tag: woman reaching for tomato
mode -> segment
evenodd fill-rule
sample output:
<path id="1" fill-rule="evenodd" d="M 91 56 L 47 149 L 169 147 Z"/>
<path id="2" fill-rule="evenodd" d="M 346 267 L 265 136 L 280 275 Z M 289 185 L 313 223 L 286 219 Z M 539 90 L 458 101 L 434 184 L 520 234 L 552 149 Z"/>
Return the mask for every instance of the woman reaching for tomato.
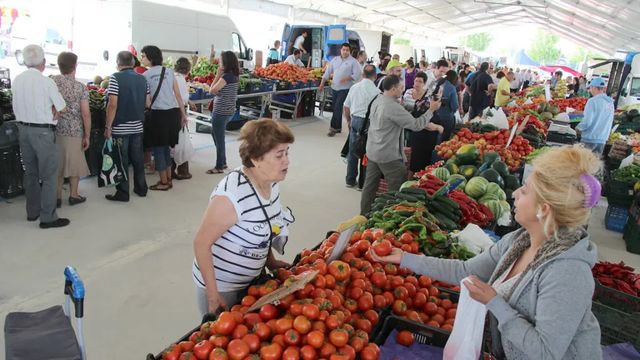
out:
<path id="1" fill-rule="evenodd" d="M 377 261 L 394 263 L 418 273 L 451 283 L 457 283 L 470 276 L 464 283 L 473 299 L 485 304 L 490 314 L 492 353 L 499 358 L 514 359 L 602 359 L 599 324 L 591 311 L 591 299 L 595 288 L 591 270 L 597 259 L 597 251 L 584 227 L 588 222 L 591 210 L 597 203 L 600 195 L 600 184 L 594 176 L 601 167 L 601 162 L 588 150 L 579 146 L 567 146 L 549 151 L 534 161 L 534 171 L 523 186 L 515 192 L 515 218 L 522 228 L 506 235 L 489 249 L 467 261 L 440 259 L 404 253 L 394 248 L 390 255 L 381 257 L 371 250 L 370 255 Z"/>
<path id="2" fill-rule="evenodd" d="M 197 289 L 198 308 L 203 316 L 209 312 L 216 312 L 220 307 L 226 309 L 239 302 L 246 289 L 257 276 L 266 268 L 273 270 L 290 266 L 285 262 L 275 259 L 273 249 L 282 254 L 287 240 L 287 226 L 295 221 L 290 210 L 281 206 L 278 184 L 286 178 L 289 164 L 288 147 L 295 140 L 292 132 L 286 125 L 269 119 L 251 121 L 242 128 L 240 136 L 241 144 L 239 150 L 243 166 L 231 172 L 219 182 L 215 189 L 194 240 L 193 278 Z"/>

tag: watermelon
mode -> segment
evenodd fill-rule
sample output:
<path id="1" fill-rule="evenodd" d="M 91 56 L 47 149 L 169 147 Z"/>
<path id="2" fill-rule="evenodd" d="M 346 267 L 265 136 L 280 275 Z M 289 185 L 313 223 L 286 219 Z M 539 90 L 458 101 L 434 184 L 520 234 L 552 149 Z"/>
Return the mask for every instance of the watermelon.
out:
<path id="1" fill-rule="evenodd" d="M 509 175 L 504 177 L 505 183 L 505 187 L 513 191 L 520 187 L 520 183 L 515 175 Z"/>
<path id="2" fill-rule="evenodd" d="M 445 162 L 445 165 L 450 164 L 459 165 L 457 157 L 454 155 Z"/>
<path id="3" fill-rule="evenodd" d="M 510 204 L 506 201 L 502 200 L 498 202 L 500 203 L 500 205 L 502 208 L 502 213 L 504 214 L 506 213 L 511 214 L 511 208 Z"/>
<path id="4" fill-rule="evenodd" d="M 465 193 L 471 197 L 477 199 L 481 197 L 486 193 L 487 189 L 489 183 L 488 180 L 482 177 L 472 177 L 468 182 L 465 188 Z"/>
<path id="5" fill-rule="evenodd" d="M 493 151 L 487 151 L 489 152 L 485 152 L 483 156 L 483 163 L 486 163 L 491 164 L 496 161 L 501 159 L 499 154 Z"/>
<path id="6" fill-rule="evenodd" d="M 431 172 L 433 175 L 446 182 L 450 175 L 450 171 L 443 167 L 439 167 L 434 169 Z"/>
<path id="7" fill-rule="evenodd" d="M 483 171 L 480 175 L 481 176 L 487 179 L 489 182 L 498 184 L 502 189 L 504 186 L 504 181 L 497 171 L 493 169 L 488 169 Z"/>
<path id="8" fill-rule="evenodd" d="M 499 191 L 503 191 L 502 190 L 498 184 L 492 182 L 488 184 L 487 189 L 487 194 L 491 194 L 498 195 Z"/>
<path id="9" fill-rule="evenodd" d="M 487 193 L 481 197 L 478 201 L 479 203 L 487 205 L 486 204 L 487 202 L 492 201 L 498 201 L 500 200 L 496 194 L 488 193 Z"/>
<path id="10" fill-rule="evenodd" d="M 400 190 L 407 188 L 412 188 L 417 187 L 418 183 L 418 181 L 412 180 L 411 181 L 407 181 L 402 184 L 400 188 Z"/>
<path id="11" fill-rule="evenodd" d="M 480 156 L 480 153 L 476 146 L 472 144 L 465 144 L 460 147 L 456 153 L 456 156 L 460 164 L 469 165 L 475 164 L 478 160 Z"/>
<path id="12" fill-rule="evenodd" d="M 465 187 L 467 182 L 466 178 L 462 175 L 458 174 L 453 174 L 448 178 L 447 183 L 450 184 L 458 180 L 462 180 L 463 182 L 455 188 L 457 189 L 464 190 Z"/>
<path id="13" fill-rule="evenodd" d="M 492 200 L 487 202 L 483 205 L 486 205 L 492 213 L 494 215 L 494 219 L 499 219 L 501 216 L 503 212 L 503 208 L 499 200 Z"/>
<path id="14" fill-rule="evenodd" d="M 463 165 L 465 166 L 461 166 L 459 170 L 459 174 L 463 175 L 467 180 L 471 179 L 473 177 L 477 174 L 477 169 L 475 166 L 471 165 Z"/>
<path id="15" fill-rule="evenodd" d="M 449 172 L 451 174 L 457 174 L 459 173 L 459 169 L 458 165 L 452 162 L 446 162 L 444 166 Z"/>
<path id="16" fill-rule="evenodd" d="M 502 161 L 495 161 L 491 166 L 493 170 L 497 171 L 497 173 L 501 176 L 505 177 L 509 175 L 509 170 L 507 165 Z"/>

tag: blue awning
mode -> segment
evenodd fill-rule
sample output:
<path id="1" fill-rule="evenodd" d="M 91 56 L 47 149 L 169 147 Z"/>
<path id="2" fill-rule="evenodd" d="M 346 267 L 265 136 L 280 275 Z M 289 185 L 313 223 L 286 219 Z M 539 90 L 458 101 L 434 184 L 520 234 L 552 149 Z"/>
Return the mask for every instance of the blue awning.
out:
<path id="1" fill-rule="evenodd" d="M 514 64 L 517 65 L 537 66 L 541 65 L 540 64 L 536 62 L 528 56 L 525 53 L 523 49 L 520 49 L 516 54 L 514 58 Z"/>

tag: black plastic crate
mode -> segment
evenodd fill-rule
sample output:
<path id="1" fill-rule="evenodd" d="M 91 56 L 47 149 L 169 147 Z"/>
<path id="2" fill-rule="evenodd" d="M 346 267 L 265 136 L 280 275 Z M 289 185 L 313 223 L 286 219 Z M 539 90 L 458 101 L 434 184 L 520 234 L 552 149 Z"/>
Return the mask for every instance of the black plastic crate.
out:
<path id="1" fill-rule="evenodd" d="M 614 205 L 625 207 L 629 208 L 628 207 L 632 204 L 634 196 L 634 183 L 628 183 L 617 181 L 612 178 L 606 183 L 607 189 L 606 191 L 607 195 L 607 200 L 609 204 Z"/>
<path id="2" fill-rule="evenodd" d="M 609 205 L 606 212 L 605 217 L 605 225 L 606 229 L 621 233 L 623 233 L 624 229 L 629 217 L 629 211 L 626 207 L 622 207 L 614 205 Z"/>
<path id="3" fill-rule="evenodd" d="M 24 194 L 24 189 L 23 184 L 24 170 L 19 144 L 15 144 L 13 145 L 5 146 L 0 148 L 0 197 L 9 198 L 15 197 Z"/>
<path id="4" fill-rule="evenodd" d="M 203 317 L 200 325 L 197 326 L 176 341 L 175 340 L 176 345 L 182 341 L 187 341 L 191 335 L 195 332 L 200 330 L 202 324 L 209 321 L 216 321 L 217 316 L 213 314 L 208 314 Z M 152 353 L 148 353 L 146 360 L 161 360 L 164 349 L 158 353 L 154 356 Z M 166 344 L 167 347 L 172 344 Z"/>
<path id="5" fill-rule="evenodd" d="M 624 230 L 623 237 L 625 241 L 627 251 L 637 254 L 640 254 L 640 218 L 634 217 L 630 217 Z"/>
<path id="6" fill-rule="evenodd" d="M 621 311 L 598 301 L 593 301 L 592 306 L 592 311 L 599 323 L 601 332 L 601 345 L 608 345 L 629 342 L 637 349 L 640 349 L 640 313 L 635 313 L 631 314 Z"/>
<path id="7" fill-rule="evenodd" d="M 416 343 L 441 347 L 445 346 L 450 334 L 447 332 L 436 328 L 430 327 L 421 323 L 393 315 L 386 318 L 380 331 L 373 340 L 377 345 L 383 345 L 393 330 L 400 331 L 405 330 L 409 331 L 414 335 L 414 339 Z"/>

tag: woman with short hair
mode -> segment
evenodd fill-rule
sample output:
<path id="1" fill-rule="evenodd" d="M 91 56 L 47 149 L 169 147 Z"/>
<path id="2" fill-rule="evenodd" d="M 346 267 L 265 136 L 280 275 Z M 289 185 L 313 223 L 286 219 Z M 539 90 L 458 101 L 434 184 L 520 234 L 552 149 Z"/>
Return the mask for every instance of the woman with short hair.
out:
<path id="1" fill-rule="evenodd" d="M 57 196 L 57 207 L 61 207 L 64 178 L 69 178 L 70 194 L 68 200 L 70 206 L 85 202 L 86 198 L 78 194 L 79 179 L 89 175 L 89 171 L 84 153 L 89 148 L 91 124 L 91 117 L 89 105 L 89 94 L 87 88 L 80 82 L 75 79 L 78 56 L 71 52 L 61 52 L 57 60 L 61 74 L 52 77 L 65 101 L 67 106 L 66 110 L 61 112 L 56 129 L 56 141 L 58 145 L 58 173 Z"/>
<path id="2" fill-rule="evenodd" d="M 151 111 L 149 119 L 145 121 L 145 146 L 153 149 L 155 171 L 159 173 L 160 181 L 148 188 L 152 190 L 166 191 L 172 188 L 170 147 L 175 146 L 178 142 L 178 131 L 187 124 L 187 118 L 185 110 L 182 105 L 183 101 L 178 84 L 173 70 L 162 66 L 163 58 L 161 50 L 157 47 L 152 45 L 142 47 L 141 54 L 141 63 L 149 69 L 143 74 L 149 84 L 150 94 L 152 98 Z"/>
<path id="3" fill-rule="evenodd" d="M 491 352 L 499 359 L 602 359 L 600 327 L 591 309 L 595 284 L 591 269 L 597 260 L 597 249 L 585 229 L 591 214 L 600 197 L 601 186 L 595 175 L 602 169 L 602 162 L 588 149 L 575 145 L 555 148 L 541 155 L 534 160 L 532 173 L 515 193 L 515 219 L 523 228 L 506 235 L 498 242 L 480 254 L 466 261 L 435 258 L 404 253 L 395 248 L 389 256 L 381 257 L 370 251 L 374 261 L 395 263 L 418 274 L 430 276 L 449 283 L 463 283 L 472 298 L 486 306 L 490 316 Z"/>
<path id="4" fill-rule="evenodd" d="M 190 109 L 195 110 L 195 104 L 189 100 L 189 88 L 186 79 L 191 69 L 191 62 L 185 57 L 179 57 L 174 66 L 175 75 L 183 102 L 182 104 L 185 109 L 192 108 Z M 178 165 L 172 160 L 172 178 L 182 180 L 191 179 L 192 175 L 189 171 L 189 165 L 188 161 Z M 188 133 L 188 126 L 185 126 L 180 130 Z"/>
<path id="5" fill-rule="evenodd" d="M 221 174 L 228 168 L 226 160 L 225 132 L 227 124 L 233 117 L 236 112 L 236 103 L 239 86 L 239 62 L 234 52 L 230 51 L 224 51 L 221 55 L 221 63 L 215 78 L 210 89 L 210 93 L 215 95 L 213 102 L 213 108 L 211 116 L 212 134 L 216 150 L 216 162 L 214 168 L 207 170 L 206 174 Z"/>
<path id="6" fill-rule="evenodd" d="M 289 164 L 289 146 L 295 141 L 292 132 L 285 124 L 269 119 L 249 121 L 241 128 L 239 150 L 242 166 L 225 176 L 214 189 L 208 206 L 194 240 L 195 258 L 192 269 L 196 289 L 199 309 L 202 315 L 216 311 L 219 307 L 228 308 L 237 303 L 248 286 L 265 268 L 272 269 L 288 267 L 287 263 L 275 259 L 273 249 L 283 255 L 288 233 L 287 226 L 295 221 L 290 210 L 281 206 L 279 185 L 287 176 Z"/>

